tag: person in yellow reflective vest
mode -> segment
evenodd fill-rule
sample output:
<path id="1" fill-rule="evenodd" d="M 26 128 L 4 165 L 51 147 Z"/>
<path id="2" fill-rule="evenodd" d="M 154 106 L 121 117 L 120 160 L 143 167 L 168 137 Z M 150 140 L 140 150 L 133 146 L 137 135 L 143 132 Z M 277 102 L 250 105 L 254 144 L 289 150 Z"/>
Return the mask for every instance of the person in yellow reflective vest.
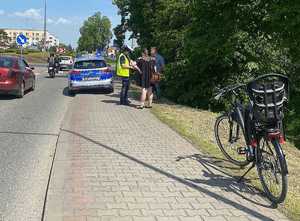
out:
<path id="1" fill-rule="evenodd" d="M 117 63 L 117 74 L 122 80 L 122 87 L 120 97 L 120 105 L 129 105 L 128 96 L 128 92 L 130 85 L 130 78 L 129 80 L 131 70 L 135 69 L 133 65 L 134 62 L 130 60 L 129 55 L 132 50 L 127 46 L 123 46 L 121 50 L 121 53 L 118 58 Z"/>

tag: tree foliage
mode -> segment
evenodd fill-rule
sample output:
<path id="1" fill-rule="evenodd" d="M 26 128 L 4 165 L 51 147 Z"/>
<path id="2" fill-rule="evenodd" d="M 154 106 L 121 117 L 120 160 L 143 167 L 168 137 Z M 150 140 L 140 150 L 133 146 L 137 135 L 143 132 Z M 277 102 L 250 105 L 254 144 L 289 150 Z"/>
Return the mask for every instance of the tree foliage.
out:
<path id="1" fill-rule="evenodd" d="M 142 47 L 157 46 L 168 62 L 165 75 L 164 92 L 169 98 L 177 102 L 194 106 L 208 108 L 213 104 L 211 98 L 216 88 L 239 82 L 244 82 L 259 75 L 267 73 L 279 73 L 288 75 L 293 83 L 292 88 L 288 129 L 290 135 L 300 144 L 300 96 L 299 92 L 300 82 L 300 22 L 300 1 L 294 0 L 208 0 L 115 0 L 114 3 L 118 6 L 122 21 L 116 30 L 130 31 Z"/>
<path id="2" fill-rule="evenodd" d="M 108 17 L 104 16 L 102 16 L 100 12 L 97 12 L 97 13 L 87 19 L 84 23 L 80 30 L 81 37 L 79 38 L 78 43 L 78 50 L 81 51 L 85 51 L 92 52 L 98 49 L 104 49 L 109 44 L 112 37 L 111 27 L 111 23 Z"/>

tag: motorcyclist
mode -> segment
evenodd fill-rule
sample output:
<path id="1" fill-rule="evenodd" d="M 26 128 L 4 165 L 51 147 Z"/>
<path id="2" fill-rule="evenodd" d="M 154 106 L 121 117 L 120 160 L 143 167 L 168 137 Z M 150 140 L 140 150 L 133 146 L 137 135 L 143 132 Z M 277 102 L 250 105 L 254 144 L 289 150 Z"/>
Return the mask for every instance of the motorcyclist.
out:
<path id="1" fill-rule="evenodd" d="M 58 73 L 60 69 L 60 58 L 57 54 L 54 59 L 55 66 L 56 70 L 56 73 Z"/>
<path id="2" fill-rule="evenodd" d="M 49 72 L 49 68 L 52 67 L 54 68 L 55 66 L 55 58 L 53 53 L 51 53 L 49 58 L 48 59 L 48 70 Z"/>

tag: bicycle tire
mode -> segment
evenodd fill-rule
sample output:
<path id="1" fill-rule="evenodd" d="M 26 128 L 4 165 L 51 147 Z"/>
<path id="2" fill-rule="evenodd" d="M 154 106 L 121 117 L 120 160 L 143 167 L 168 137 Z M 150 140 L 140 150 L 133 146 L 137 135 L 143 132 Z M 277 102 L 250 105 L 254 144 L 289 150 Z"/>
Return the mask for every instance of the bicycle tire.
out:
<path id="1" fill-rule="evenodd" d="M 279 162 L 278 166 L 280 166 L 281 181 L 282 185 L 280 192 L 281 193 L 277 196 L 273 195 L 273 194 L 267 184 L 267 181 L 265 176 L 263 175 L 261 155 L 256 155 L 260 157 L 257 160 L 257 169 L 260 180 L 264 191 L 268 199 L 272 202 L 276 204 L 278 204 L 282 203 L 285 199 L 287 194 L 288 184 L 287 169 L 287 165 L 285 157 L 283 153 L 282 152 L 281 146 L 277 139 L 271 142 L 276 155 Z M 260 154 L 262 153 L 258 153 L 256 154 Z"/>
<path id="2" fill-rule="evenodd" d="M 218 146 L 225 157 L 232 163 L 238 166 L 243 167 L 247 166 L 250 162 L 247 158 L 245 153 L 245 158 L 242 160 L 238 160 L 233 158 L 231 154 L 230 154 L 226 151 L 225 146 L 222 142 L 220 138 L 220 124 L 223 120 L 227 120 L 229 124 L 230 122 L 230 120 L 227 114 L 226 114 L 219 116 L 216 120 L 214 128 L 215 136 Z M 243 132 L 241 131 L 240 131 L 241 137 L 245 140 Z M 242 126 L 241 128 L 240 124 L 235 121 L 231 121 L 237 124 L 240 128 L 240 130 L 241 130 Z M 236 152 L 238 151 L 236 148 Z M 245 144 L 246 146 L 246 141 Z"/>

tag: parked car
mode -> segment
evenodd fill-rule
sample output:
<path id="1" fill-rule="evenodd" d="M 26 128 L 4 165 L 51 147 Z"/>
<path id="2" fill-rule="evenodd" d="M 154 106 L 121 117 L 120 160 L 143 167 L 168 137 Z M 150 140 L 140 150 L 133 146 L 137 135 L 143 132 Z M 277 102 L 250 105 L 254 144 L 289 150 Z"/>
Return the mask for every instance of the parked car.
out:
<path id="1" fill-rule="evenodd" d="M 73 63 L 73 58 L 70 56 L 60 56 L 60 69 L 61 71 L 65 70 L 69 70 L 72 69 Z"/>
<path id="2" fill-rule="evenodd" d="M 27 90 L 35 90 L 36 77 L 33 71 L 35 69 L 29 66 L 27 62 L 23 58 L 16 56 L 8 56 L 0 55 L 0 94 L 10 94 L 15 95 L 19 98 L 22 98 Z"/>
<path id="3" fill-rule="evenodd" d="M 69 74 L 68 82 L 69 94 L 73 94 L 77 91 L 85 89 L 107 89 L 112 93 L 114 89 L 113 84 L 113 73 L 112 69 L 108 66 L 103 57 L 99 56 L 84 56 L 86 57 L 81 57 L 75 60 L 74 66 L 72 70 L 71 70 Z"/>

